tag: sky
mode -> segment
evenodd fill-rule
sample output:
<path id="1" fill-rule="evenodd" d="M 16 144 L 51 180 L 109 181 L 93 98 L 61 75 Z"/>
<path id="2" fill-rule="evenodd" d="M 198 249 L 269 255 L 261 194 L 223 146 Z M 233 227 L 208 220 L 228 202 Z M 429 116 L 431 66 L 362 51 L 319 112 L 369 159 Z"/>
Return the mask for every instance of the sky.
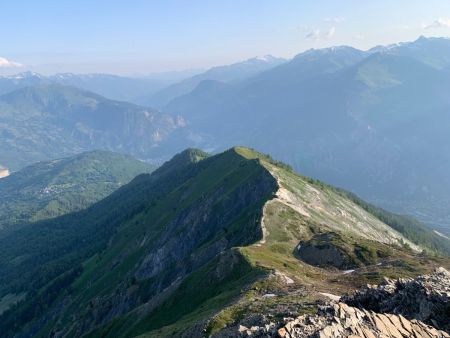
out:
<path id="1" fill-rule="evenodd" d="M 5 0 L 0 3 L 0 74 L 9 74 L 29 70 L 45 74 L 63 72 L 86 73 L 109 73 L 125 75 L 142 75 L 160 72 L 193 69 L 205 69 L 213 66 L 233 63 L 253 57 L 269 54 L 280 57 L 290 58 L 301 52 L 311 48 L 320 48 L 337 45 L 348 45 L 365 50 L 376 45 L 416 40 L 420 35 L 450 37 L 450 0 L 364 0 L 220 0 L 129 0 L 125 1 L 109 0 L 23 0 L 19 1 Z"/>

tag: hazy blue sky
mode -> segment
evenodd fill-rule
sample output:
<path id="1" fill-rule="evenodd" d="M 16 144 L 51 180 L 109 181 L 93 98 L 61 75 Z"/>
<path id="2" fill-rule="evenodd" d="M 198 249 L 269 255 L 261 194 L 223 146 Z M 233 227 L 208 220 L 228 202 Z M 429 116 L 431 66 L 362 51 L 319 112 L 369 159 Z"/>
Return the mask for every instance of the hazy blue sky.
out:
<path id="1" fill-rule="evenodd" d="M 230 63 L 255 56 L 269 54 L 289 58 L 306 49 L 345 44 L 365 49 L 376 45 L 416 39 L 419 35 L 434 36 L 450 36 L 450 0 L 375 0 L 318 0 L 310 1 L 288 0 L 202 0 L 119 1 L 93 0 L 22 0 L 18 1 L 2 1 L 0 8 L 0 72 L 16 72 L 28 69 L 44 73 L 63 72 L 105 72 L 127 74 L 209 67 L 215 65 Z"/>

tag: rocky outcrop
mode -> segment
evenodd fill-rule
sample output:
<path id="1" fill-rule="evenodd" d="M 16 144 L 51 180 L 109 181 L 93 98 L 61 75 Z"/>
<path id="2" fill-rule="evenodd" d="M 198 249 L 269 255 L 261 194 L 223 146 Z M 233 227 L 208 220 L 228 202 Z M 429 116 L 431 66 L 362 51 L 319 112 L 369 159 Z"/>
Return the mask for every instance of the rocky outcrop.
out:
<path id="1" fill-rule="evenodd" d="M 442 268 L 438 268 L 432 274 L 426 275 L 413 279 L 386 280 L 378 286 L 369 285 L 351 296 L 343 296 L 342 301 L 350 305 L 378 312 L 402 315 L 409 319 L 415 318 L 440 329 L 450 332 L 450 272 Z"/>
<path id="2" fill-rule="evenodd" d="M 343 249 L 344 245 L 338 246 L 337 243 L 344 243 L 340 235 L 334 232 L 329 232 L 315 235 L 309 240 L 300 242 L 296 249 L 295 253 L 299 259 L 310 265 L 321 267 L 333 267 L 344 270 L 356 267 L 356 265 L 348 254 Z"/>
<path id="3" fill-rule="evenodd" d="M 300 259 L 306 263 L 314 266 L 323 267 L 335 267 L 339 269 L 346 269 L 354 267 L 349 261 L 349 260 L 337 247 L 333 245 L 328 243 L 327 244 L 315 245 L 307 242 L 303 242 L 298 245 L 297 254 Z"/>
<path id="4" fill-rule="evenodd" d="M 409 320 L 400 315 L 374 313 L 373 311 L 362 310 L 349 306 L 344 303 L 338 303 L 328 306 L 320 307 L 318 313 L 314 315 L 303 315 L 295 319 L 291 318 L 285 318 L 285 322 L 283 326 L 278 326 L 273 323 L 260 327 L 256 327 L 247 328 L 241 325 L 238 329 L 234 337 L 270 337 L 293 338 L 305 338 L 307 337 L 316 338 L 387 338 L 391 337 L 396 338 L 411 337 L 420 338 L 424 337 L 429 338 L 450 338 L 450 335 L 443 331 L 438 330 L 418 320 Z"/>
<path id="5" fill-rule="evenodd" d="M 420 338 L 450 338 L 450 273 L 443 268 L 438 268 L 433 273 L 412 279 L 387 280 L 376 287 L 370 285 L 351 296 L 346 295 L 337 302 L 327 305 L 318 306 L 318 313 L 302 315 L 296 318 L 285 318 L 280 322 L 268 322 L 264 320 L 260 320 L 250 325 L 244 320 L 232 328 L 226 328 L 213 337 L 239 337 L 324 338 L 386 338 L 390 337 L 399 338 L 407 337 Z"/>

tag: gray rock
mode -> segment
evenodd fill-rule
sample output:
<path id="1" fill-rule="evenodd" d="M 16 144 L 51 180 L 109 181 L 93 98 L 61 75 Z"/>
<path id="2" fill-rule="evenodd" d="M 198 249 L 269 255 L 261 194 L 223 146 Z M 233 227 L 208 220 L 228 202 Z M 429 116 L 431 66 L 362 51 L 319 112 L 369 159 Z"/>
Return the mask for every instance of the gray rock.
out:
<path id="1" fill-rule="evenodd" d="M 399 338 L 407 337 L 450 338 L 448 331 L 450 308 L 449 304 L 450 290 L 450 272 L 440 267 L 430 275 L 421 276 L 415 279 L 404 279 L 394 280 L 386 279 L 378 286 L 369 285 L 352 296 L 342 297 L 340 302 L 318 307 L 317 313 L 298 316 L 287 316 L 281 317 L 278 323 L 264 323 L 265 317 L 257 318 L 252 316 L 242 321 L 241 326 L 234 327 L 234 332 L 228 328 L 213 337 L 252 337 L 327 338 L 382 338 L 386 337 Z M 246 326 L 242 323 L 253 323 Z"/>
<path id="2" fill-rule="evenodd" d="M 372 286 L 370 285 L 351 296 L 345 295 L 341 300 L 347 304 L 381 313 L 387 313 L 400 314 L 409 319 L 417 319 L 444 331 L 450 332 L 450 272 L 442 268 L 438 268 L 431 274 L 418 277 L 414 279 L 405 279 L 393 280 L 385 279 L 379 286 Z"/>

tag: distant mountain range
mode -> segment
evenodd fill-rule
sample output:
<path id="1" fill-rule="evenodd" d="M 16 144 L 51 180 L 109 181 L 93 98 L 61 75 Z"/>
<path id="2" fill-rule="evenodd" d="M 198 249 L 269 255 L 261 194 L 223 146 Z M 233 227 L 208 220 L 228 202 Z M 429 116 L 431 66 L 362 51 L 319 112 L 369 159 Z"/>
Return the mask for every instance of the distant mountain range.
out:
<path id="1" fill-rule="evenodd" d="M 31 222 L 58 216 L 83 209 L 100 200 L 131 180 L 139 174 L 152 172 L 155 168 L 150 164 L 139 161 L 129 156 L 103 151 L 92 151 L 66 158 L 37 163 L 22 169 L 0 180 L 0 233 L 13 230 Z"/>
<path id="2" fill-rule="evenodd" d="M 87 76 L 59 75 L 50 81 L 35 74 L 0 79 L 0 92 L 9 91 L 0 98 L 0 165 L 15 170 L 39 160 L 55 158 L 98 148 L 127 153 L 141 159 L 160 162 L 186 147 L 198 147 L 210 151 L 220 151 L 236 144 L 251 146 L 270 153 L 305 173 L 353 191 L 373 202 L 401 213 L 411 214 L 430 224 L 439 231 L 449 234 L 450 179 L 447 173 L 450 168 L 450 100 L 448 94 L 450 87 L 450 39 L 421 37 L 417 41 L 376 47 L 364 52 L 345 46 L 305 51 L 289 61 L 272 57 L 256 58 L 226 66 L 213 68 L 148 95 L 134 96 L 136 101 L 158 106 L 161 112 L 142 106 L 109 100 L 92 93 L 62 85 L 67 83 L 120 97 L 120 90 L 110 90 L 107 83 L 115 83 L 115 78 L 108 75 Z M 125 80 L 124 87 L 136 88 Z"/>
<path id="3" fill-rule="evenodd" d="M 41 85 L 58 84 L 68 86 L 74 86 L 81 89 L 94 92 L 111 99 L 134 102 L 138 97 L 152 95 L 163 88 L 174 82 L 177 78 L 173 79 L 157 78 L 135 78 L 106 74 L 81 74 L 63 73 L 50 76 L 46 76 L 32 72 L 26 72 L 10 76 L 0 76 L 0 95 L 5 94 L 14 90 L 37 85 Z"/>
<path id="4" fill-rule="evenodd" d="M 257 57 L 233 64 L 211 68 L 206 71 L 197 70 L 187 71 L 156 73 L 145 76 L 130 77 L 99 73 L 87 74 L 62 73 L 46 76 L 30 71 L 8 76 L 0 76 L 0 95 L 19 89 L 31 86 L 57 84 L 65 86 L 73 86 L 88 91 L 94 92 L 109 99 L 132 102 L 138 104 L 157 108 L 163 106 L 176 97 L 191 92 L 202 80 L 217 80 L 225 82 L 235 82 L 250 77 L 286 61 L 286 60 L 267 55 L 263 57 Z"/>
<path id="5" fill-rule="evenodd" d="M 183 80 L 183 81 L 171 85 L 146 98 L 142 97 L 139 103 L 159 108 L 164 106 L 177 97 L 188 94 L 196 88 L 202 81 L 211 80 L 227 83 L 236 83 L 240 81 L 251 77 L 286 62 L 287 60 L 280 58 L 274 57 L 270 55 L 265 55 L 267 56 L 253 58 L 240 62 L 228 65 L 215 67 L 210 69 L 205 72 Z"/>
<path id="6" fill-rule="evenodd" d="M 296 173 L 289 167 L 251 149 L 236 147 L 214 156 L 192 148 L 182 152 L 150 174 L 141 175 L 85 210 L 29 225 L 0 238 L 0 331 L 4 337 L 34 336 L 103 337 L 192 337 L 227 336 L 227 328 L 257 314 L 272 314 L 270 320 L 314 310 L 327 294 L 352 290 L 356 287 L 380 281 L 383 277 L 411 276 L 430 271 L 436 265 L 450 266 L 450 259 L 421 252 L 423 248 L 449 254 L 450 242 L 408 219 L 378 209 L 345 192 Z"/>
<path id="7" fill-rule="evenodd" d="M 128 78 L 104 74 L 94 74 L 80 75 L 65 73 L 52 76 L 44 76 L 34 73 L 28 72 L 10 76 L 0 77 L 0 104 L 0 140 L 4 146 L 0 151 L 0 164 L 10 169 L 15 170 L 37 161 L 51 159 L 93 149 L 103 149 L 127 153 L 142 159 L 159 162 L 168 158 L 174 153 L 188 146 L 199 146 L 210 142 L 200 133 L 193 135 L 186 126 L 183 117 L 161 113 L 153 109 L 116 100 L 146 101 L 145 97 L 150 98 L 153 78 Z M 180 92 L 184 94 L 195 88 L 198 83 L 205 79 L 218 79 L 229 82 L 239 81 L 282 63 L 285 60 L 269 56 L 265 56 L 226 66 L 213 68 L 167 88 L 170 98 Z M 168 78 L 163 77 L 158 80 L 160 84 Z M 169 80 L 177 79 L 174 74 Z"/>
<path id="8" fill-rule="evenodd" d="M 143 160 L 153 159 L 154 160 L 183 148 L 189 136 L 182 118 L 161 113 L 155 110 L 124 102 L 109 100 L 97 94 L 72 87 L 52 84 L 21 88 L 0 97 L 0 156 L 1 164 L 13 171 L 37 161 L 52 159 L 90 150 L 101 149 L 131 154 Z M 163 143 L 164 150 L 160 151 Z"/>
<path id="9" fill-rule="evenodd" d="M 205 140 L 213 141 L 204 147 L 220 150 L 237 143 L 261 149 L 290 164 L 306 173 L 359 193 L 366 198 L 397 211 L 412 214 L 449 233 L 450 215 L 448 207 L 450 203 L 450 105 L 450 40 L 442 38 L 422 38 L 416 41 L 362 51 L 349 47 L 337 47 L 308 51 L 298 55 L 291 60 L 252 77 L 236 83 L 227 83 L 211 80 L 201 82 L 191 93 L 175 98 L 164 107 L 162 111 L 183 116 L 192 132 L 202 134 Z"/>

